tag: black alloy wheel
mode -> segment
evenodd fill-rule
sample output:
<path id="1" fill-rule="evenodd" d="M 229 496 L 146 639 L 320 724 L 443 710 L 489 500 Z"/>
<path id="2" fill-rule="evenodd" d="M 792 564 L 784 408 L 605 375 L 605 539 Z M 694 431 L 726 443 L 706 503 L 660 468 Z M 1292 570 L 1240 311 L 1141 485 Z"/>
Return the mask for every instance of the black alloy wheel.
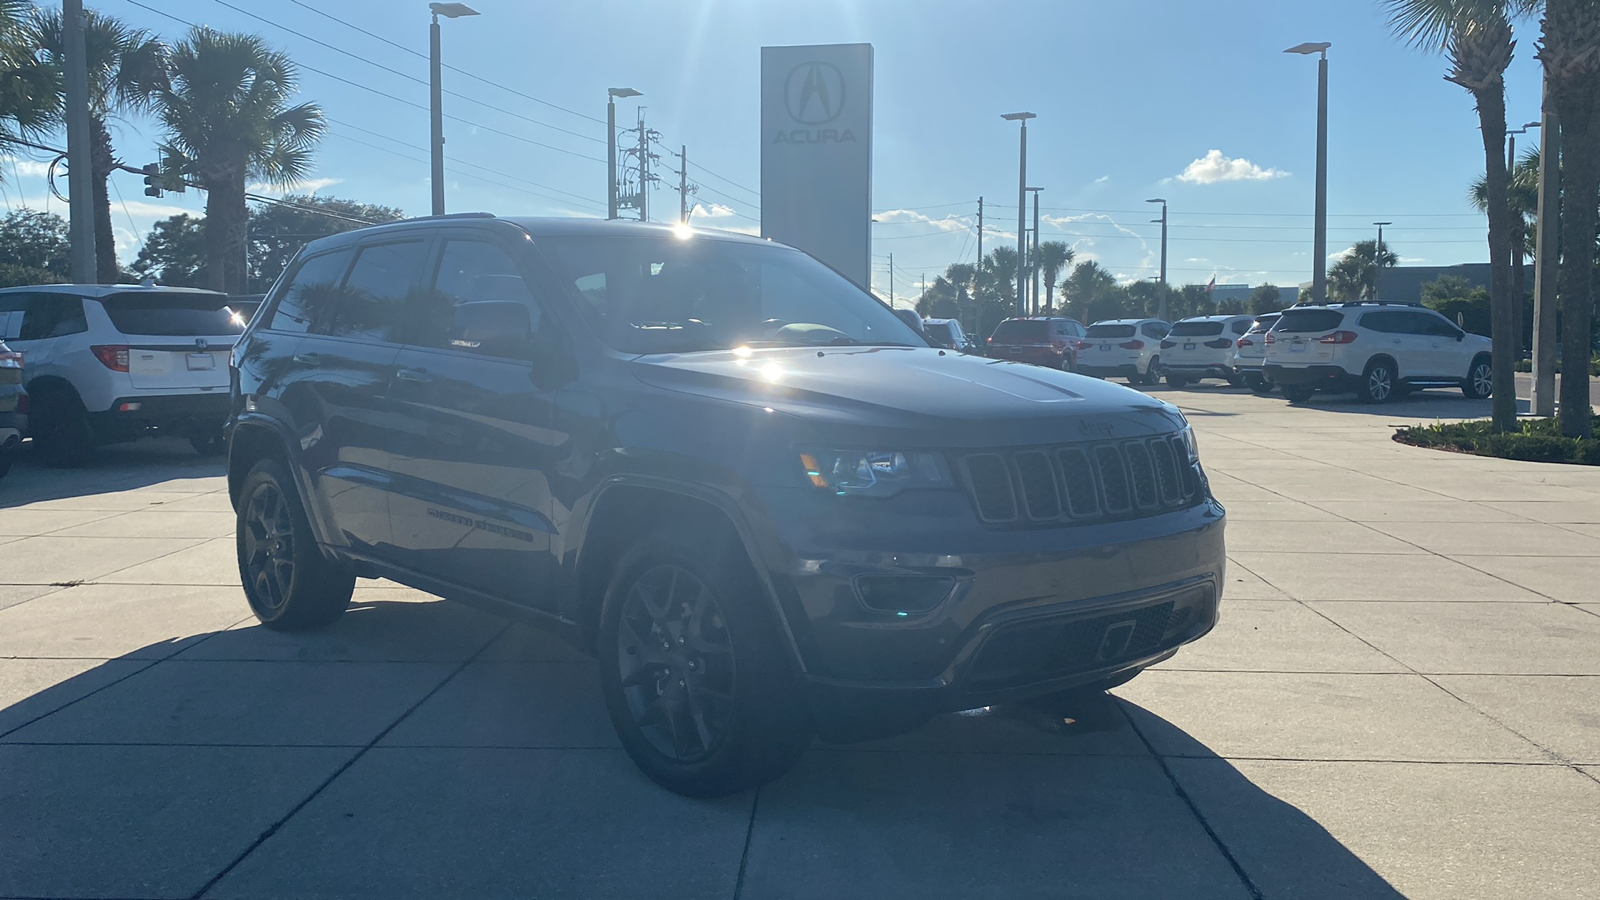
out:
<path id="1" fill-rule="evenodd" d="M 736 671 L 734 650 L 722 611 L 708 589 L 693 573 L 674 565 L 659 565 L 641 574 L 626 594 L 616 635 L 619 682 L 636 727 L 657 751 L 672 760 L 688 764 L 706 759 L 726 737 L 732 720 Z"/>

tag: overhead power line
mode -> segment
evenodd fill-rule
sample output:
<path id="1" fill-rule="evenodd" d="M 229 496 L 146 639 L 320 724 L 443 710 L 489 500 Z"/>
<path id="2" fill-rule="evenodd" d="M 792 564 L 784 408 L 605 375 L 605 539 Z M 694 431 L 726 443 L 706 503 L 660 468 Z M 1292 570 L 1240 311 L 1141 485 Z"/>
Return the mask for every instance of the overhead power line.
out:
<path id="1" fill-rule="evenodd" d="M 607 124 L 605 120 L 558 105 L 449 64 L 441 63 L 442 67 L 477 81 L 538 104 L 603 125 Z M 289 0 L 294 4 L 335 22 L 350 28 L 392 47 L 423 59 L 428 59 L 428 55 L 393 41 L 299 0 Z"/>
<path id="2" fill-rule="evenodd" d="M 266 18 L 223 0 L 212 0 L 220 5 L 256 20 L 366 64 L 422 85 L 429 86 L 429 81 L 372 60 Z M 606 140 L 547 123 L 455 91 L 442 89 L 442 93 L 473 103 L 503 114 L 585 140 L 604 145 Z"/>

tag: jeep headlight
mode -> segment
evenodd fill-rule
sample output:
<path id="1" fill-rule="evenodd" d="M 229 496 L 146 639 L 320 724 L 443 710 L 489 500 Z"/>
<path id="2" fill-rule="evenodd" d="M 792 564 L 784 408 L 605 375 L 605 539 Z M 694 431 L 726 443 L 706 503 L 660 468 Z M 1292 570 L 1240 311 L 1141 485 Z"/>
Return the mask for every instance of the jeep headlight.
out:
<path id="1" fill-rule="evenodd" d="M 1199 462 L 1197 438 L 1192 427 L 1186 421 L 1180 433 L 1186 449 L 1189 463 L 1192 464 Z"/>
<path id="2" fill-rule="evenodd" d="M 937 489 L 954 487 L 954 481 L 945 462 L 939 454 L 913 451 L 865 451 L 805 450 L 799 454 L 804 475 L 814 487 L 843 496 L 887 497 L 908 489 Z"/>

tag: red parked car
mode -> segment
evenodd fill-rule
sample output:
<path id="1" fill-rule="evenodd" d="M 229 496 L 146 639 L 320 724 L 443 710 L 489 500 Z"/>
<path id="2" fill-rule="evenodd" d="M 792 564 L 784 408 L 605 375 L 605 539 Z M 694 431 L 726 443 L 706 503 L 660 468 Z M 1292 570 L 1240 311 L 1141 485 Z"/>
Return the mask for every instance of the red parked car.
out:
<path id="1" fill-rule="evenodd" d="M 986 354 L 989 358 L 1021 361 L 1069 371 L 1075 371 L 1081 340 L 1086 332 L 1085 326 L 1074 319 L 1063 317 L 1006 318 L 988 340 Z"/>

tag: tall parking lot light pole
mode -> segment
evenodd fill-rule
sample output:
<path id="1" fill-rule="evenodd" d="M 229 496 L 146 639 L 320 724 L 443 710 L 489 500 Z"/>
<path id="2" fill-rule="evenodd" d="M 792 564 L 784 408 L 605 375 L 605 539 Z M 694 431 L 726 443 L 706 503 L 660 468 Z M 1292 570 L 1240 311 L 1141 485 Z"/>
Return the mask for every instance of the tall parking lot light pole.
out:
<path id="1" fill-rule="evenodd" d="M 432 215 L 441 215 L 445 214 L 442 107 L 441 48 L 439 18 L 440 14 L 450 19 L 480 14 L 462 2 L 433 2 L 428 5 L 433 16 L 430 27 L 430 90 Z"/>
<path id="2" fill-rule="evenodd" d="M 608 93 L 607 120 L 608 128 L 608 138 L 607 142 L 608 152 L 608 219 L 613 220 L 618 218 L 617 138 L 615 119 L 615 99 L 642 96 L 642 92 L 629 88 L 609 88 Z"/>
<path id="3" fill-rule="evenodd" d="M 1561 137 L 1560 125 L 1549 96 L 1547 82 L 1542 107 L 1543 117 L 1540 138 L 1540 157 L 1534 285 L 1533 383 L 1532 402 L 1534 415 L 1548 418 L 1556 415 L 1555 351 L 1557 346 L 1556 312 L 1558 307 L 1557 287 L 1558 211 L 1560 192 L 1558 162 Z"/>
<path id="4" fill-rule="evenodd" d="M 1040 292 L 1040 272 L 1039 261 L 1040 227 L 1039 193 L 1043 189 L 1039 187 L 1030 187 L 1025 190 L 1033 195 L 1033 221 L 1029 260 L 1030 286 L 1029 308 L 1030 314 L 1037 314 L 1042 310 L 1039 302 Z"/>
<path id="5" fill-rule="evenodd" d="M 1327 229 L 1327 138 L 1328 114 L 1327 110 L 1328 72 L 1327 50 L 1332 46 L 1327 42 L 1307 42 L 1290 48 L 1284 52 L 1307 55 L 1319 54 L 1317 149 L 1312 293 L 1314 303 L 1326 303 Z"/>
<path id="6" fill-rule="evenodd" d="M 1148 203 L 1159 203 L 1161 207 L 1161 218 L 1152 221 L 1161 223 L 1160 275 L 1159 280 L 1162 286 L 1159 297 L 1159 307 L 1158 318 L 1166 321 L 1167 313 L 1167 269 L 1168 227 L 1168 213 L 1167 200 L 1163 198 L 1153 198 L 1146 201 Z"/>
<path id="7" fill-rule="evenodd" d="M 1374 252 L 1374 262 L 1375 268 L 1373 282 L 1372 300 L 1377 300 L 1381 299 L 1379 288 L 1383 264 L 1382 257 L 1384 248 L 1383 233 L 1383 227 L 1394 224 L 1390 222 L 1375 222 L 1377 229 L 1377 240 Z"/>
<path id="8" fill-rule="evenodd" d="M 1001 115 L 1004 120 L 1020 122 L 1020 142 L 1017 247 L 1018 252 L 1016 286 L 1016 306 L 1020 316 L 1026 291 L 1026 270 L 1025 261 L 1027 254 L 1026 236 L 1027 150 L 1027 120 L 1036 118 L 1036 114 L 1029 112 L 1018 112 Z"/>

